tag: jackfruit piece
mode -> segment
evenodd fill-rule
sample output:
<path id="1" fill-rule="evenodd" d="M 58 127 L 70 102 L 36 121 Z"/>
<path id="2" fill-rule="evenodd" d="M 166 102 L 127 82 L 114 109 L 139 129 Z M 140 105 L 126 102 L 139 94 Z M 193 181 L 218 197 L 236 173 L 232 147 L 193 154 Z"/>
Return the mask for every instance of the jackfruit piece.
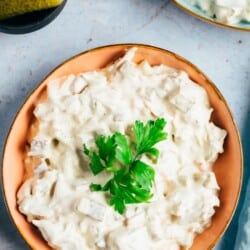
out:
<path id="1" fill-rule="evenodd" d="M 0 0 L 0 20 L 3 20 L 12 17 L 16 16 L 35 11 L 37 11 L 59 6 L 63 1 L 64 0 Z"/>

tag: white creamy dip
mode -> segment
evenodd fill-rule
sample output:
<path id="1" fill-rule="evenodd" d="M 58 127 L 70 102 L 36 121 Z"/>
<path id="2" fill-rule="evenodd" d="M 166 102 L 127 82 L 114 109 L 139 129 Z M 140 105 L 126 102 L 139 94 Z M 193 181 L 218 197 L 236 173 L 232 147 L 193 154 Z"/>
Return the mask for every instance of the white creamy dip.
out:
<path id="1" fill-rule="evenodd" d="M 212 111 L 206 91 L 191 80 L 185 72 L 162 65 L 158 66 L 151 66 L 145 61 L 137 65 L 132 61 L 136 48 L 128 50 L 125 56 L 106 68 L 100 70 L 68 76 L 50 83 L 47 90 L 47 98 L 45 102 L 38 104 L 34 112 L 35 117 L 40 121 L 25 162 L 27 167 L 35 163 L 33 176 L 26 180 L 18 192 L 19 210 L 38 228 L 51 247 L 66 250 L 98 250 L 102 249 L 115 250 L 160 250 L 164 249 L 173 250 L 190 248 L 196 234 L 200 233 L 210 225 L 215 207 L 219 206 L 218 192 L 219 188 L 212 167 L 218 156 L 223 150 L 223 142 L 227 132 L 215 126 L 210 120 Z M 120 215 L 109 205 L 104 192 L 91 192 L 89 186 L 91 182 L 104 184 L 108 177 L 105 172 L 94 177 L 88 168 L 88 159 L 83 153 L 83 144 L 93 147 L 95 137 L 100 134 L 109 135 L 117 131 L 129 135 L 131 126 L 137 119 L 144 122 L 161 117 L 168 121 L 165 130 L 168 134 L 168 139 L 157 144 L 160 154 L 157 164 L 150 163 L 155 169 L 155 181 L 153 189 L 154 196 L 149 203 L 135 204 L 128 205 L 124 215 Z"/>
<path id="2" fill-rule="evenodd" d="M 236 24 L 242 21 L 250 22 L 250 0 L 185 0 L 192 4 L 197 6 L 208 15 L 224 23 L 231 24 Z"/>

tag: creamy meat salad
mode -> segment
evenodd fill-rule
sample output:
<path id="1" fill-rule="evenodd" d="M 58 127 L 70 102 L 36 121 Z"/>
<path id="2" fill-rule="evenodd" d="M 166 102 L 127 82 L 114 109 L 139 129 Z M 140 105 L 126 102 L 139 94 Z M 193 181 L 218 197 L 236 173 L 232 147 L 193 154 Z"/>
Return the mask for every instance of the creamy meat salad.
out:
<path id="1" fill-rule="evenodd" d="M 185 0 L 192 4 L 197 6 L 208 15 L 224 23 L 231 24 L 236 24 L 242 21 L 250 22 L 250 0 Z"/>
<path id="2" fill-rule="evenodd" d="M 101 70 L 68 76 L 51 82 L 48 87 L 46 100 L 36 106 L 34 114 L 38 121 L 31 126 L 30 133 L 32 138 L 25 162 L 27 168 L 34 166 L 33 174 L 24 182 L 18 193 L 19 210 L 26 215 L 28 220 L 38 228 L 51 247 L 66 250 L 98 250 L 102 249 L 117 250 L 160 250 L 164 249 L 173 250 L 190 248 L 195 236 L 210 226 L 212 216 L 220 203 L 218 196 L 219 187 L 212 169 L 219 153 L 223 153 L 223 142 L 227 132 L 209 121 L 212 111 L 206 91 L 191 80 L 185 72 L 162 65 L 150 66 L 148 62 L 134 63 L 133 59 L 136 48 L 131 48 L 121 59 Z M 83 144 L 94 147 L 94 140 L 97 135 L 108 135 L 117 131 L 128 135 L 135 120 L 148 121 L 162 116 L 167 122 L 166 130 L 169 138 L 156 146 L 161 151 L 158 161 L 154 166 L 156 174 L 153 189 L 154 196 L 149 203 L 134 204 L 128 205 L 124 214 L 120 215 L 109 205 L 104 192 L 91 192 L 89 188 L 91 182 L 98 183 L 105 183 L 108 177 L 105 172 L 94 177 L 88 167 L 88 159 L 83 153 Z"/>

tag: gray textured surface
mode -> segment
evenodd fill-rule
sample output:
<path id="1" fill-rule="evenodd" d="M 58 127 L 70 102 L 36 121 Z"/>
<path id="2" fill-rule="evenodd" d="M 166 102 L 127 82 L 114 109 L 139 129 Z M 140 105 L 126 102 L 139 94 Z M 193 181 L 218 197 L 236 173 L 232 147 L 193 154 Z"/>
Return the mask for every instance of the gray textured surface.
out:
<path id="1" fill-rule="evenodd" d="M 46 27 L 33 33 L 24 35 L 9 35 L 0 33 L 0 123 L 0 146 L 2 150 L 7 131 L 19 107 L 34 87 L 57 65 L 69 57 L 87 49 L 108 44 L 133 42 L 150 44 L 170 50 L 183 56 L 195 64 L 213 80 L 227 100 L 237 122 L 243 139 L 244 150 L 249 149 L 250 132 L 247 127 L 250 121 L 250 102 L 249 98 L 250 88 L 250 33 L 239 32 L 216 27 L 200 21 L 182 11 L 166 0 L 94 0 L 70 0 L 63 11 L 56 20 Z M 17 233 L 8 216 L 3 203 L 2 195 L 0 195 L 0 250 L 20 250 L 28 248 Z M 215 248 L 229 250 L 233 248 L 237 226 L 237 216 L 236 216 L 220 245 Z M 245 166 L 249 165 L 249 157 L 245 151 Z M 244 198 L 244 185 L 242 198 Z"/>

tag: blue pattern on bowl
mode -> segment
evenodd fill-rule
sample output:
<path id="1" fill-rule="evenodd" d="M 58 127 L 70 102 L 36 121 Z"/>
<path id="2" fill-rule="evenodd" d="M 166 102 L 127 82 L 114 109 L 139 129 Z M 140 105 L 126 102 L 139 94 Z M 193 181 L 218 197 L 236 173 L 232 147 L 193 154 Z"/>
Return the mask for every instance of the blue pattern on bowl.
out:
<path id="1" fill-rule="evenodd" d="M 219 21 L 212 18 L 205 14 L 201 9 L 196 6 L 194 6 L 189 3 L 185 0 L 173 0 L 176 4 L 192 13 L 193 15 L 197 16 L 202 19 L 213 23 L 216 24 L 233 28 L 245 30 L 250 31 L 250 23 L 245 22 L 241 22 L 237 24 L 230 25 L 220 22 Z"/>

